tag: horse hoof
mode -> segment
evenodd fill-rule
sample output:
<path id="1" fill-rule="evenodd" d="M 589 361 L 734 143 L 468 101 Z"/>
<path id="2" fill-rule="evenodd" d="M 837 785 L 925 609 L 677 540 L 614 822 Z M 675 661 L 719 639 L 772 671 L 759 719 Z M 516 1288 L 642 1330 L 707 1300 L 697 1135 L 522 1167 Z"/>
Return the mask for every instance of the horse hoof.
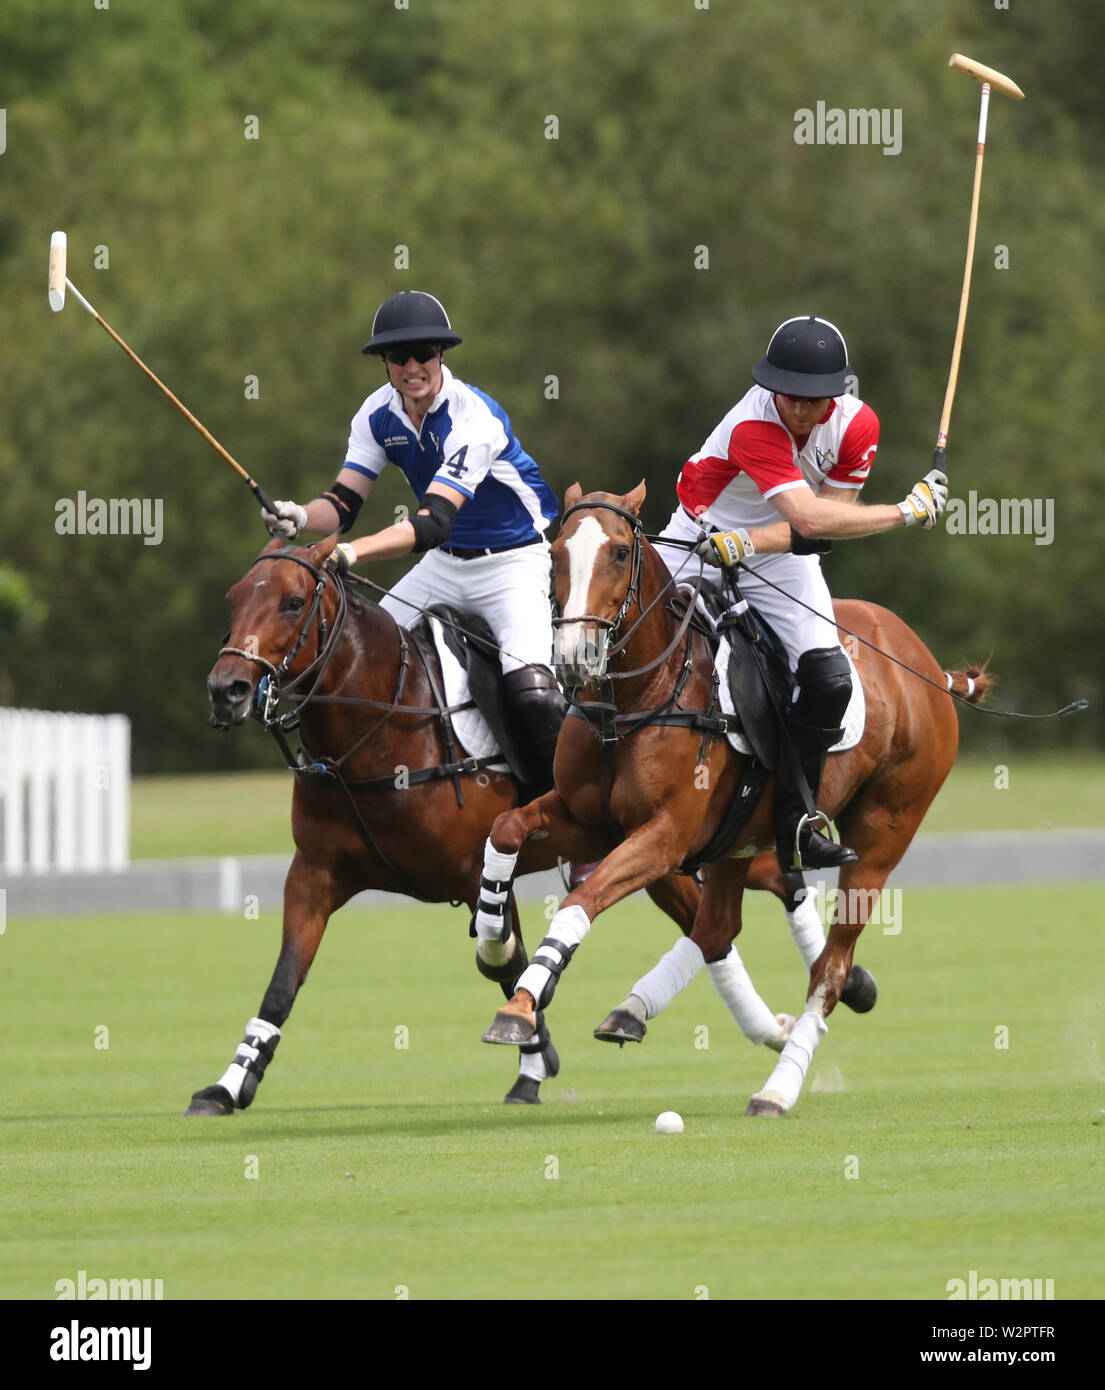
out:
<path id="1" fill-rule="evenodd" d="M 219 1085 L 212 1085 L 194 1093 L 188 1108 L 184 1113 L 185 1116 L 219 1116 L 231 1114 L 236 1108 L 234 1100 L 226 1089 Z"/>
<path id="2" fill-rule="evenodd" d="M 602 1041 L 615 1042 L 622 1047 L 628 1041 L 641 1043 L 647 1031 L 646 1025 L 626 1010 L 617 1009 L 612 1011 L 599 1027 L 594 1030 L 594 1037 Z"/>
<path id="3" fill-rule="evenodd" d="M 772 1091 L 766 1091 L 757 1094 L 752 1097 L 745 1112 L 745 1117 L 781 1117 L 786 1114 L 787 1108 L 782 1096 Z"/>
<path id="4" fill-rule="evenodd" d="M 862 967 L 854 964 L 840 996 L 841 1002 L 857 1013 L 865 1013 L 872 1010 L 877 1000 L 877 986 L 874 977 Z"/>
<path id="5" fill-rule="evenodd" d="M 539 1089 L 539 1083 L 531 1078 L 519 1076 L 510 1090 L 504 1098 L 504 1104 L 511 1104 L 537 1105 L 541 1104 L 538 1093 Z"/>
<path id="6" fill-rule="evenodd" d="M 777 1031 L 773 1037 L 766 1040 L 764 1045 L 771 1050 L 781 1054 L 790 1035 L 796 1020 L 794 1016 L 785 1013 L 776 1015 Z"/>
<path id="7" fill-rule="evenodd" d="M 521 1014 L 509 1012 L 505 1007 L 497 1012 L 492 1023 L 482 1036 L 482 1042 L 514 1046 L 523 1046 L 537 1041 L 535 1014 Z"/>

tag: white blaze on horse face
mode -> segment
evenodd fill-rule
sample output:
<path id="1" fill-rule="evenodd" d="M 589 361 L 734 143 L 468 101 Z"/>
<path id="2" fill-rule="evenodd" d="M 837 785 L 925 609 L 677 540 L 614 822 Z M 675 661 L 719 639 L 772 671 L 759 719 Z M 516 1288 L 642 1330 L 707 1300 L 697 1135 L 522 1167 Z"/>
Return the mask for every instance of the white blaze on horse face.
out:
<path id="1" fill-rule="evenodd" d="M 582 621 L 589 610 L 588 600 L 596 562 L 601 548 L 611 539 L 595 517 L 585 517 L 572 536 L 564 542 L 569 558 L 569 592 L 556 637 L 554 659 L 558 668 L 567 673 L 571 684 L 580 684 L 605 674 L 606 632 L 599 632 Z"/>

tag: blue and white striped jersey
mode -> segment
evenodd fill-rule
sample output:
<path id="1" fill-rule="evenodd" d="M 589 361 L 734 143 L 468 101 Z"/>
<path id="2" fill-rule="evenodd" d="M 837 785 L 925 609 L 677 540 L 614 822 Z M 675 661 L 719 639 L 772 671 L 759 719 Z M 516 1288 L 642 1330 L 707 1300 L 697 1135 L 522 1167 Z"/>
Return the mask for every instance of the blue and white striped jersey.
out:
<path id="1" fill-rule="evenodd" d="M 444 483 L 470 498 L 459 508 L 447 545 L 462 548 L 499 548 L 531 540 L 552 524 L 560 510 L 554 493 L 513 434 L 508 416 L 493 398 L 456 378 L 442 363 L 443 386 L 417 431 L 404 410 L 400 392 L 386 383 L 366 399 L 352 421 L 344 465 L 375 480 L 389 461 L 401 469 L 420 502 L 432 481 Z"/>

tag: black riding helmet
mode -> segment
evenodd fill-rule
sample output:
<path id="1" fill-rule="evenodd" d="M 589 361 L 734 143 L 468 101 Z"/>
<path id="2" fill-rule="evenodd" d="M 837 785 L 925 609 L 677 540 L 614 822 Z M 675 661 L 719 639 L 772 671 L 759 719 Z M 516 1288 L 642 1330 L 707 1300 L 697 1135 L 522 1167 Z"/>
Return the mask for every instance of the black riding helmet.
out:
<path id="1" fill-rule="evenodd" d="M 379 354 L 396 343 L 438 343 L 445 347 L 455 346 L 463 340 L 453 332 L 447 313 L 443 306 L 434 296 L 420 291 L 406 290 L 393 295 L 380 305 L 374 318 L 371 338 L 362 350 L 365 354 Z"/>
<path id="2" fill-rule="evenodd" d="M 846 393 L 850 372 L 846 344 L 839 330 L 827 320 L 811 315 L 787 320 L 774 331 L 765 356 L 752 370 L 753 379 L 765 389 L 787 395 L 814 398 L 832 398 Z"/>

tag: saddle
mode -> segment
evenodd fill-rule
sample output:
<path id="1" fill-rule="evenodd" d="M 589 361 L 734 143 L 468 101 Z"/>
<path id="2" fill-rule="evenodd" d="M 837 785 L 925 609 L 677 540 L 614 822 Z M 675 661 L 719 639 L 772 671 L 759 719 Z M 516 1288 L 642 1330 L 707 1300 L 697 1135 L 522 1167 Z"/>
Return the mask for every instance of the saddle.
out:
<path id="1" fill-rule="evenodd" d="M 519 783 L 525 782 L 521 770 L 525 765 L 525 754 L 512 727 L 501 693 L 502 672 L 498 646 L 485 619 L 445 604 L 430 606 L 410 631 L 412 638 L 421 644 L 436 666 L 440 667 L 431 617 L 439 620 L 438 631 L 449 653 L 464 670 L 470 697 L 489 729 L 503 760 Z M 444 708 L 448 704 L 443 690 L 439 695 Z"/>
<path id="2" fill-rule="evenodd" d="M 794 680 L 784 646 L 766 619 L 746 603 L 731 611 L 729 598 L 714 585 L 705 582 L 701 589 L 700 599 L 710 619 L 711 630 L 707 632 L 715 651 L 723 638 L 728 645 L 730 654 L 727 673 L 728 686 L 737 723 L 758 762 L 772 772 L 777 768 L 781 733 L 779 711 L 785 709 L 793 698 Z M 685 612 L 687 599 L 680 595 L 671 600 L 672 607 L 679 617 Z"/>

